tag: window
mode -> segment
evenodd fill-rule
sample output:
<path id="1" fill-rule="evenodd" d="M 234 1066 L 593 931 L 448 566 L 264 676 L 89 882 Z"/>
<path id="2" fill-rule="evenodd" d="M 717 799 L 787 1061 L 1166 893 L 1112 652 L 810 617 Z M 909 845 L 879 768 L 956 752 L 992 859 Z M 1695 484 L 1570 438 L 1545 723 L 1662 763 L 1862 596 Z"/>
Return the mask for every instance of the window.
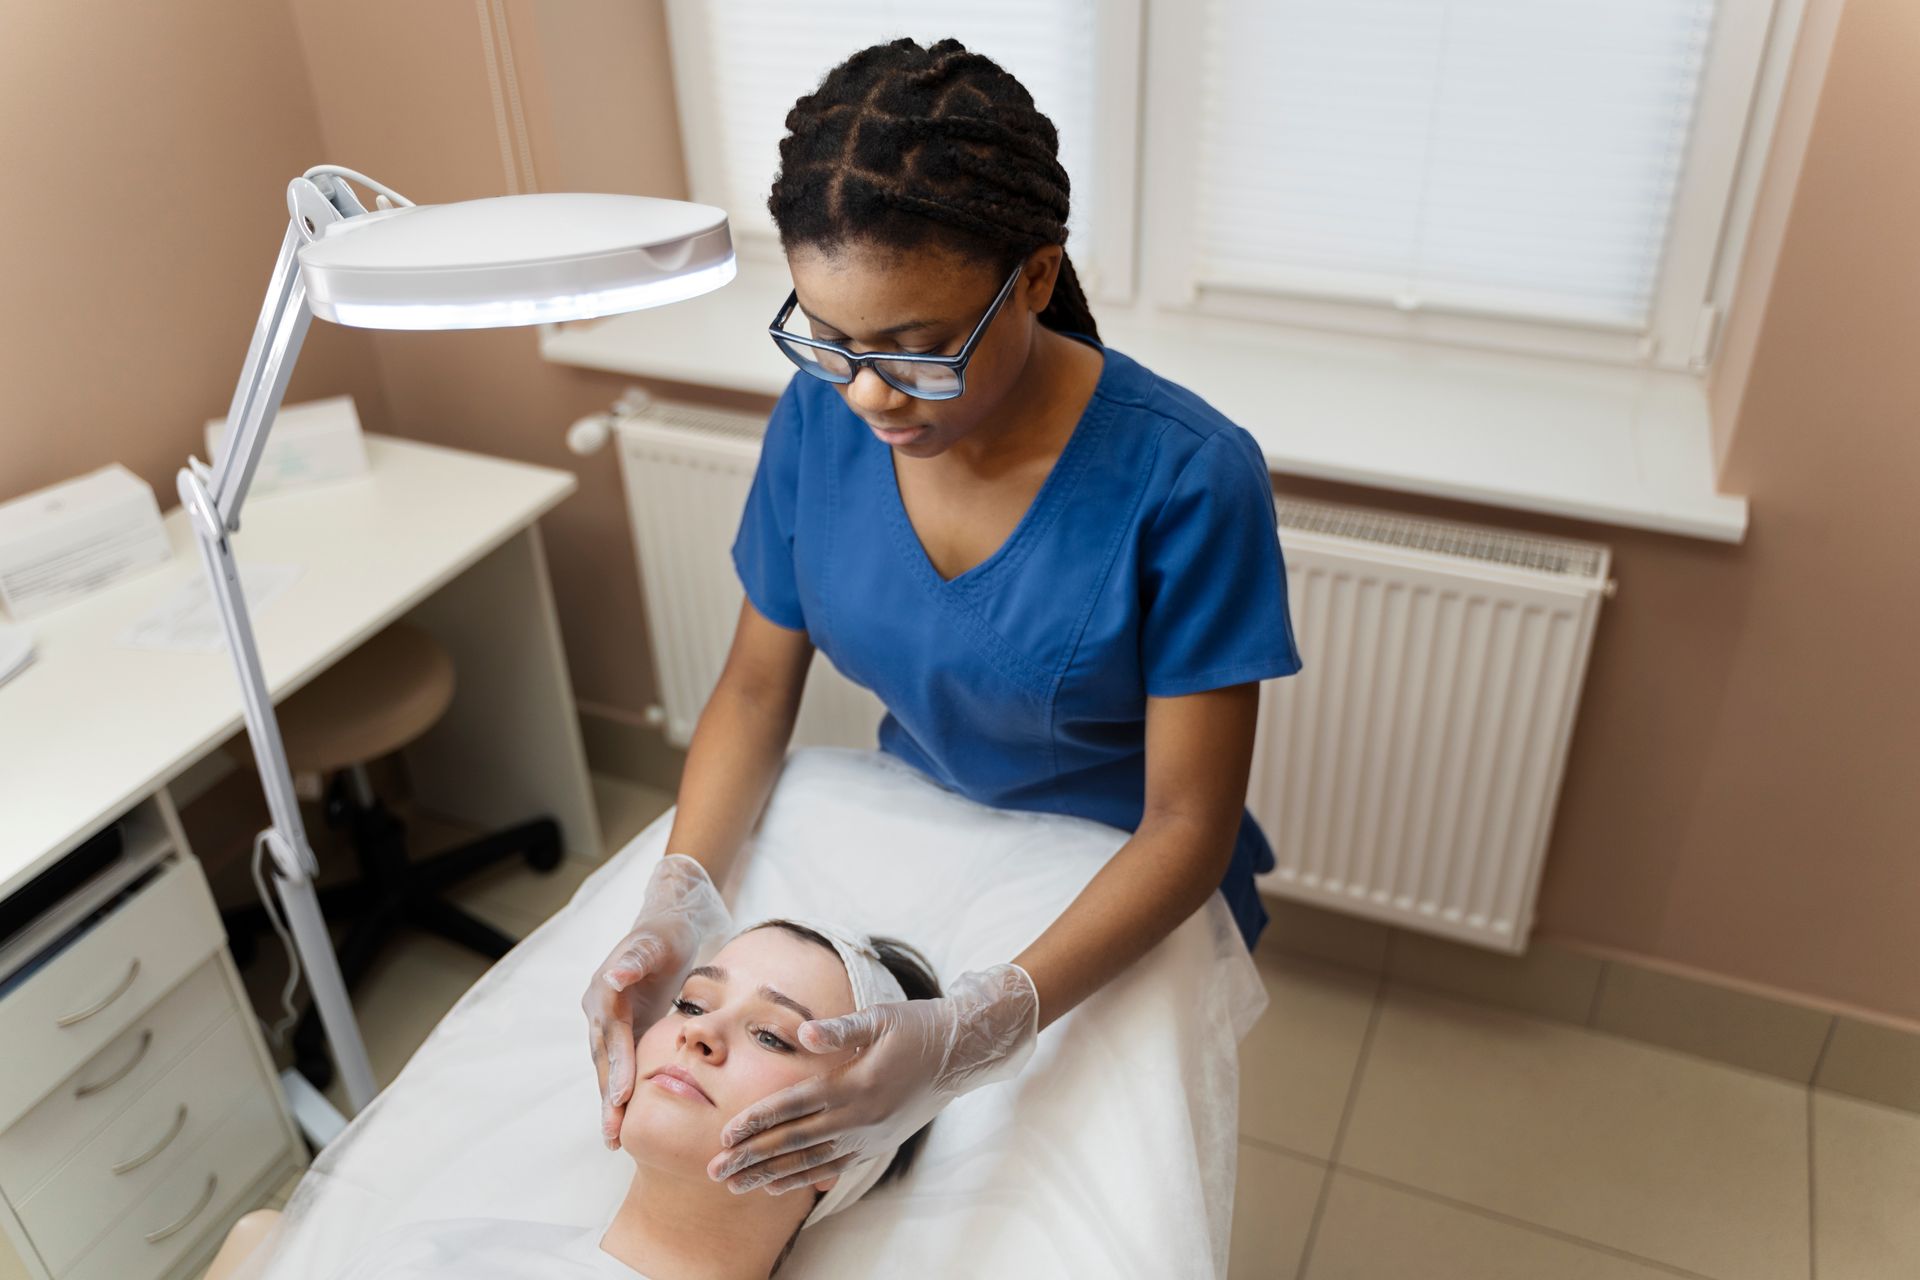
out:
<path id="1" fill-rule="evenodd" d="M 1145 265 L 1158 305 L 1269 321 L 1511 347 L 1682 368 L 1699 364 L 1713 319 L 1712 278 L 1769 30 L 1772 0 L 1206 0 L 1199 20 L 1152 5 L 1148 46 Z"/>
<path id="2" fill-rule="evenodd" d="M 986 0 L 949 5 L 849 0 L 668 0 L 675 75 L 693 198 L 728 209 L 743 257 L 778 258 L 766 204 L 787 109 L 832 66 L 860 47 L 905 34 L 927 43 L 951 35 L 1007 66 L 1058 126 L 1075 197 L 1068 246 L 1096 305 L 1491 347 L 1675 369 L 1704 368 L 1744 231 L 1745 209 L 1771 129 L 1771 107 L 1805 0 Z"/>
<path id="3" fill-rule="evenodd" d="M 926 45 L 950 36 L 1001 64 L 1023 83 L 1060 132 L 1062 160 L 1075 194 L 1068 227 L 1068 249 L 1091 296 L 1111 300 L 1130 296 L 1134 200 L 1140 16 L 1138 4 L 1096 0 L 981 0 L 960 4 L 817 0 L 802 5 L 774 0 L 670 0 L 668 10 L 676 85 L 693 199 L 726 208 L 742 255 L 777 256 L 777 239 L 766 208 L 787 112 L 829 69 L 860 48 L 907 35 Z"/>

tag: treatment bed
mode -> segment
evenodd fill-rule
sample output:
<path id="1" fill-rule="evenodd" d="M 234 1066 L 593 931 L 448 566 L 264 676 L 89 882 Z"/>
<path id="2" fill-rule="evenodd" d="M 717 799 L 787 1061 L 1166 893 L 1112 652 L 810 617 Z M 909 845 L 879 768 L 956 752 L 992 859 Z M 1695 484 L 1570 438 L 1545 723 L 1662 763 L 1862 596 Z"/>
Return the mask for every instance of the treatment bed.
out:
<path id="1" fill-rule="evenodd" d="M 1038 1050 L 1019 1079 L 964 1095 L 939 1116 L 912 1174 L 803 1234 L 780 1277 L 1168 1277 L 1224 1276 L 1235 1167 L 1239 1041 L 1265 1006 L 1264 988 L 1218 895 L 1141 961 L 1041 1035 Z M 587 1226 L 603 1220 L 626 1189 L 632 1164 L 599 1142 L 597 1092 L 579 1002 L 584 982 L 631 921 L 670 830 L 669 812 L 591 875 L 566 906 L 481 978 L 440 1023 L 393 1083 L 321 1155 L 299 1185 L 275 1234 L 240 1270 L 247 1280 L 327 1280 L 377 1232 L 416 1219 L 495 1216 Z M 1126 833 L 1084 820 L 992 810 L 944 790 L 911 768 L 877 752 L 814 748 L 793 753 L 725 891 L 738 922 L 787 913 L 899 938 L 921 948 L 943 978 L 1012 957 L 1047 926 L 1126 839 Z"/>

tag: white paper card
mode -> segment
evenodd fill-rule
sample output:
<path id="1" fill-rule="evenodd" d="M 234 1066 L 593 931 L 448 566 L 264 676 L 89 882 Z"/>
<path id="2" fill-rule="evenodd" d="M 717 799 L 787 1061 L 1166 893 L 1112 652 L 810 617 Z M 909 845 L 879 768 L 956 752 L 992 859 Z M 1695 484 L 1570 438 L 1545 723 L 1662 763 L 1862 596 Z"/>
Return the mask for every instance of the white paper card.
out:
<path id="1" fill-rule="evenodd" d="M 125 647 L 182 652 L 223 652 L 226 647 L 222 624 L 205 577 L 194 577 L 123 631 L 117 641 Z M 238 570 L 250 617 L 256 622 L 305 571 L 301 565 L 241 563 Z"/>
<path id="2" fill-rule="evenodd" d="M 25 619 L 78 599 L 169 560 L 171 550 L 152 488 L 118 463 L 109 465 L 89 474 L 0 504 L 0 603 L 15 620 Z"/>
<path id="3" fill-rule="evenodd" d="M 352 397 L 344 395 L 281 407 L 269 429 L 249 492 L 252 497 L 287 489 L 363 476 L 368 469 L 363 432 Z M 216 460 L 227 429 L 224 418 L 205 422 L 208 458 Z"/>

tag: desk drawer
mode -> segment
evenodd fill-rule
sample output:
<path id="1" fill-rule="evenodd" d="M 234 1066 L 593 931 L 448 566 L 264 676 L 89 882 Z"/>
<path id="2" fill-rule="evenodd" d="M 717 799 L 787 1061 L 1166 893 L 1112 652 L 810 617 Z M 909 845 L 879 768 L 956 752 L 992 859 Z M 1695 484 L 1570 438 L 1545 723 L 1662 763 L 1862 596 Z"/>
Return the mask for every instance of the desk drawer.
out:
<path id="1" fill-rule="evenodd" d="M 280 1121 L 277 1102 L 263 1092 L 253 1096 L 184 1159 L 166 1181 L 114 1223 L 113 1228 L 63 1273 L 56 1265 L 53 1273 L 62 1280 L 141 1280 L 162 1275 L 206 1240 L 207 1233 L 239 1209 L 238 1200 L 286 1151 L 286 1139 Z"/>
<path id="2" fill-rule="evenodd" d="M 16 1208 L 19 1219 L 49 1267 L 57 1275 L 126 1211 L 154 1189 L 178 1182 L 182 1165 L 194 1149 L 251 1101 L 264 1096 L 277 1109 L 273 1096 L 255 1063 L 242 1021 L 231 1016 Z M 287 1144 L 283 1131 L 269 1142 L 278 1150 Z"/>
<path id="3" fill-rule="evenodd" d="M 134 895 L 94 923 L 81 936 L 0 1001 L 0 1043 L 7 1046 L 7 1070 L 0 1073 L 0 1130 L 10 1125 L 61 1080 L 89 1060 L 222 943 L 225 935 L 198 864 L 176 857 Z"/>
<path id="4" fill-rule="evenodd" d="M 220 1018 L 237 1010 L 217 959 L 210 958 L 0 1136 L 0 1194 L 17 1205 L 24 1200 L 63 1162 L 165 1074 Z"/>

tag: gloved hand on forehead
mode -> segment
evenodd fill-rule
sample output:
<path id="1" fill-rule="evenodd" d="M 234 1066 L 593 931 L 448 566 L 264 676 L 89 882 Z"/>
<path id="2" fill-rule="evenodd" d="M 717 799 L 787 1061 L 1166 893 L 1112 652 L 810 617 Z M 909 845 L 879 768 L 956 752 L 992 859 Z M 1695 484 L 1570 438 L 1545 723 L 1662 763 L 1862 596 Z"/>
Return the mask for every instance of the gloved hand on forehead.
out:
<path id="1" fill-rule="evenodd" d="M 823 1076 L 811 1078 L 761 1100 L 732 1119 L 721 1133 L 725 1148 L 708 1166 L 709 1175 L 738 1193 L 764 1187 L 777 1195 L 840 1173 L 859 1160 L 893 1150 L 961 1093 L 1016 1075 L 1030 1057 L 1037 1041 L 1038 995 L 1030 976 L 1018 965 L 1004 964 L 960 975 L 942 997 L 881 1004 L 841 1017 L 803 1023 L 797 1035 L 803 1047 L 816 1053 L 858 1049 L 853 1059 Z"/>
<path id="2" fill-rule="evenodd" d="M 601 1081 L 603 1139 L 610 1148 L 617 1148 L 626 1105 L 634 1087 L 636 1041 L 641 1032 L 662 1016 L 703 951 L 718 948 L 733 931 L 727 907 L 702 866 L 686 855 L 667 855 L 653 870 L 632 930 L 615 947 L 592 977 L 581 1003 L 588 1020 L 590 1048 Z"/>

